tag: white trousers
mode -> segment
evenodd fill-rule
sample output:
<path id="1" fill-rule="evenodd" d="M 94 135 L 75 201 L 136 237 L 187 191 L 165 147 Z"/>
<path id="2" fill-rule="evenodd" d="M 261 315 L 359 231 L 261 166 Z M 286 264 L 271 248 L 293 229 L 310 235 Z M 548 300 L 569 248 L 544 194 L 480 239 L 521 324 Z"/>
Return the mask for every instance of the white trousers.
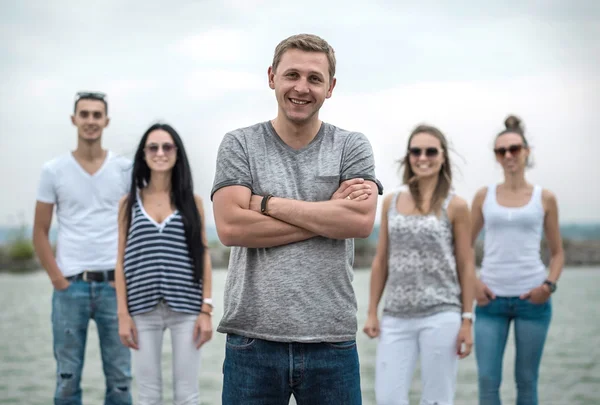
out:
<path id="1" fill-rule="evenodd" d="M 454 400 L 458 363 L 456 343 L 462 319 L 458 312 L 445 312 L 421 318 L 402 318 L 383 316 L 380 325 L 381 333 L 377 350 L 375 388 L 376 392 L 376 401 L 378 405 L 409 405 L 409 393 L 417 359 L 420 355 L 422 388 L 420 405 L 452 405 Z"/>
<path id="2" fill-rule="evenodd" d="M 175 312 L 169 309 L 166 303 L 162 302 L 151 312 L 133 316 L 138 333 L 138 340 L 139 350 L 132 350 L 135 375 L 138 391 L 138 405 L 162 405 L 162 384 L 161 361 L 163 337 L 165 329 L 169 329 L 171 333 L 173 368 L 173 396 L 175 405 L 199 405 L 199 384 L 200 350 L 196 349 L 193 339 L 193 332 L 197 316 Z"/>

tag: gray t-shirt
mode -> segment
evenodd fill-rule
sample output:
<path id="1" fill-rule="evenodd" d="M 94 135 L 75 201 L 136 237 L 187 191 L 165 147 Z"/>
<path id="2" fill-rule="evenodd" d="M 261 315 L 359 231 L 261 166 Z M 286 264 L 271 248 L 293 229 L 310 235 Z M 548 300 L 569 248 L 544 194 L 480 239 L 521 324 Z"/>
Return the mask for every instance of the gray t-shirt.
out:
<path id="1" fill-rule="evenodd" d="M 338 240 L 321 237 L 315 237 L 307 240 L 276 247 L 264 248 L 232 247 L 225 290 L 224 315 L 217 329 L 220 333 L 233 333 L 249 337 L 282 342 L 337 342 L 355 339 L 357 329 L 356 312 L 356 301 L 352 285 L 353 275 L 354 244 L 352 239 Z M 253 194 L 274 196 L 305 201 L 328 201 L 344 180 L 360 177 L 377 183 L 379 195 L 384 190 L 375 176 L 374 159 L 370 143 L 363 134 L 343 130 L 324 122 L 311 144 L 299 150 L 294 150 L 282 141 L 269 121 L 236 130 L 225 135 L 219 147 L 215 177 L 211 197 L 221 188 L 234 185 L 242 185 L 252 190 Z"/>

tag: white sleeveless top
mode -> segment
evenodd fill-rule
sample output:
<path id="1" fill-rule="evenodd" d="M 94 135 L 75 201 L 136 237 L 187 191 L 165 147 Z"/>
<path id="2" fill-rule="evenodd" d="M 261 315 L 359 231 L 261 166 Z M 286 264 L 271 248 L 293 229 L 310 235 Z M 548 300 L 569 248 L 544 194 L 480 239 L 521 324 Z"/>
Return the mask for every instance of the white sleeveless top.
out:
<path id="1" fill-rule="evenodd" d="M 498 204 L 496 193 L 496 184 L 488 187 L 487 194 L 482 209 L 484 220 L 484 255 L 481 270 L 481 280 L 498 296 L 509 297 L 518 296 L 542 284 L 546 277 L 546 268 L 541 259 L 540 250 L 540 245 L 543 233 L 544 219 L 545 214 L 542 202 L 542 187 L 535 185 L 530 201 L 523 207 L 505 207 Z"/>

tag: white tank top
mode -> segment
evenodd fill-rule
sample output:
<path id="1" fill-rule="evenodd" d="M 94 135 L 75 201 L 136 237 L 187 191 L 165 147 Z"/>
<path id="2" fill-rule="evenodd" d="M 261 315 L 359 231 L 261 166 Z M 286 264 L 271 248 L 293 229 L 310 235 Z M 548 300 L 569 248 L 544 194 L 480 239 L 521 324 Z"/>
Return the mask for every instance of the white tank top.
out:
<path id="1" fill-rule="evenodd" d="M 498 204 L 496 193 L 496 184 L 488 187 L 487 193 L 482 209 L 484 220 L 484 254 L 481 271 L 481 280 L 498 296 L 509 297 L 518 296 L 542 284 L 546 277 L 546 268 L 541 259 L 540 248 L 545 215 L 542 200 L 542 187 L 535 185 L 530 201 L 523 207 L 505 207 Z"/>

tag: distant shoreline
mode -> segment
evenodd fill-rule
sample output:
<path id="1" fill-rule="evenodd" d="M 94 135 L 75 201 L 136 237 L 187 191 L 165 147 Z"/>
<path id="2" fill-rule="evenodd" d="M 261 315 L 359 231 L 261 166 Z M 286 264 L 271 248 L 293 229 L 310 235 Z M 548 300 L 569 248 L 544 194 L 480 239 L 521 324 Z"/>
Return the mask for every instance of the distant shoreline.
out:
<path id="1" fill-rule="evenodd" d="M 600 266 L 600 240 L 586 240 L 582 241 L 572 240 L 564 240 L 563 244 L 565 252 L 565 267 L 571 268 L 593 266 Z M 366 269 L 370 268 L 376 249 L 376 244 L 373 243 L 366 239 L 356 239 L 355 244 L 354 269 Z M 5 255 L 0 255 L 0 272 L 21 273 L 28 273 L 42 269 L 36 257 L 25 260 L 11 260 Z M 213 242 L 210 248 L 213 269 L 226 269 L 229 261 L 230 248 L 224 246 Z M 479 240 L 476 245 L 476 265 L 480 266 L 483 253 L 483 243 Z M 549 252 L 544 242 L 541 249 L 543 262 L 547 265 L 549 261 Z M 0 249 L 4 246 L 0 245 Z"/>

